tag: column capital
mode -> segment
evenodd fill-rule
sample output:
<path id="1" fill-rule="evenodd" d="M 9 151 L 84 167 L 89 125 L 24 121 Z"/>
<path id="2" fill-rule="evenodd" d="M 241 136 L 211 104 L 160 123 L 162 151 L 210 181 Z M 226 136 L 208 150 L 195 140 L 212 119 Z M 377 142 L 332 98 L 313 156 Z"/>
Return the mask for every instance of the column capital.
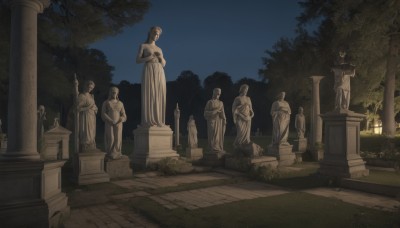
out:
<path id="1" fill-rule="evenodd" d="M 325 76 L 310 76 L 310 77 L 313 81 L 315 83 L 319 83 L 319 81 L 323 79 Z"/>
<path id="2" fill-rule="evenodd" d="M 9 0 L 9 4 L 12 10 L 14 7 L 21 6 L 25 6 L 30 7 L 35 10 L 39 13 L 42 13 L 46 7 L 50 6 L 50 0 Z"/>

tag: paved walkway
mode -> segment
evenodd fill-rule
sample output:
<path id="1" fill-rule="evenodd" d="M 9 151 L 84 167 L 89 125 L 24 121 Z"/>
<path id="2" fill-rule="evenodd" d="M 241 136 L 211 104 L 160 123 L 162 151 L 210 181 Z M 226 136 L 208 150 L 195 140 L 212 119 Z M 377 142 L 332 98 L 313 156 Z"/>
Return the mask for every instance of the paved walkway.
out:
<path id="1" fill-rule="evenodd" d="M 271 185 L 265 183 L 242 180 L 238 183 L 232 184 L 227 184 L 184 191 L 179 191 L 161 194 L 151 194 L 152 190 L 156 189 L 206 181 L 230 179 L 235 178 L 235 173 L 220 173 L 212 172 L 208 173 L 192 174 L 187 175 L 164 177 L 157 176 L 153 173 L 135 175 L 135 178 L 110 182 L 130 192 L 119 194 L 113 194 L 107 197 L 108 201 L 100 201 L 97 205 L 81 206 L 71 209 L 71 218 L 64 224 L 66 228 L 93 227 L 157 227 L 157 225 L 126 207 L 124 206 L 124 202 L 135 197 L 148 197 L 168 209 L 174 209 L 180 207 L 190 210 L 194 210 L 237 201 L 262 197 L 270 197 L 278 195 L 290 193 L 290 190 Z M 395 199 L 357 191 L 329 188 L 316 188 L 302 191 L 311 194 L 326 197 L 333 197 L 349 203 L 371 208 L 387 211 L 397 211 L 400 207 L 400 202 Z"/>

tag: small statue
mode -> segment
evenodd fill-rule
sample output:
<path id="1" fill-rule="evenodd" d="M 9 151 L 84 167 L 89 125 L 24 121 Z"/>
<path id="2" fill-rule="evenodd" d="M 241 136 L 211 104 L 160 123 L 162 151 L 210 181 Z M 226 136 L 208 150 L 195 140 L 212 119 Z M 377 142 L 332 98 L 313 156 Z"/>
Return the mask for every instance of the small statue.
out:
<path id="1" fill-rule="evenodd" d="M 46 114 L 45 107 L 43 105 L 39 105 L 37 113 L 37 137 L 38 141 L 42 140 L 44 132 L 44 121 L 48 119 L 46 119 Z"/>
<path id="2" fill-rule="evenodd" d="M 298 138 L 302 139 L 304 138 L 306 126 L 305 125 L 305 117 L 303 113 L 304 111 L 302 107 L 299 107 L 298 112 L 295 119 L 295 127 L 297 131 L 297 134 Z"/>
<path id="3" fill-rule="evenodd" d="M 206 104 L 204 112 L 204 116 L 207 121 L 208 145 L 210 152 L 220 154 L 224 154 L 225 152 L 223 148 L 224 140 L 224 136 L 226 128 L 226 119 L 223 102 L 219 100 L 221 93 L 221 89 L 216 87 L 213 91 L 213 96 Z"/>
<path id="4" fill-rule="evenodd" d="M 193 115 L 190 115 L 187 125 L 188 135 L 188 144 L 190 148 L 198 148 L 197 127 L 196 129 L 196 126 L 195 121 Z"/>

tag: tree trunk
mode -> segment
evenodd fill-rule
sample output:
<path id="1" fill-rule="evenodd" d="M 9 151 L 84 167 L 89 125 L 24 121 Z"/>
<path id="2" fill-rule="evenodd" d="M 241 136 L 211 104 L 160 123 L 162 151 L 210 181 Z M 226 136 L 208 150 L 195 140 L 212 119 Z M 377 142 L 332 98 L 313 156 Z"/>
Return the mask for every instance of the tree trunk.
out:
<path id="1" fill-rule="evenodd" d="M 395 76 L 397 68 L 398 62 L 400 34 L 391 34 L 389 42 L 389 47 L 387 61 L 385 80 L 384 94 L 383 105 L 383 125 L 382 132 L 386 137 L 393 138 L 395 135 L 395 127 L 394 104 L 395 82 Z"/>

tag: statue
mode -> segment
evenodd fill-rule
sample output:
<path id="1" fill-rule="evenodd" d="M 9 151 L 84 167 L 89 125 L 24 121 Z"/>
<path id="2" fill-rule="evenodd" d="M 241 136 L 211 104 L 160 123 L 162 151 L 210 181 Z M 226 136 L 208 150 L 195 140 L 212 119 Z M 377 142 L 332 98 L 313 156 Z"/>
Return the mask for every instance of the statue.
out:
<path id="1" fill-rule="evenodd" d="M 94 97 L 91 93 L 95 87 L 95 83 L 92 81 L 86 81 L 84 89 L 82 93 L 78 93 L 78 87 L 79 83 L 75 76 L 74 85 L 75 105 L 77 113 L 77 120 L 79 147 L 79 152 L 86 152 L 92 150 L 96 150 L 96 144 L 95 140 L 96 132 L 96 116 L 98 109 L 95 103 Z"/>
<path id="2" fill-rule="evenodd" d="M 188 144 L 190 148 L 197 148 L 198 146 L 197 130 L 195 122 L 193 115 L 190 115 L 187 125 L 188 135 Z"/>
<path id="3" fill-rule="evenodd" d="M 166 98 L 166 81 L 163 67 L 165 66 L 166 62 L 163 56 L 162 50 L 155 44 L 162 32 L 160 27 L 156 26 L 151 28 L 148 34 L 148 37 L 146 42 L 140 45 L 136 59 L 136 63 L 144 63 L 144 66 L 142 74 L 141 92 L 142 96 L 141 125 L 143 127 L 149 127 L 154 126 L 163 127 L 165 124 Z"/>
<path id="4" fill-rule="evenodd" d="M 102 119 L 105 123 L 105 127 L 104 140 L 105 150 L 109 158 L 116 159 L 121 158 L 122 154 L 121 152 L 122 142 L 122 135 L 123 123 L 127 119 L 123 103 L 118 99 L 119 89 L 116 87 L 111 87 L 109 91 L 109 95 L 107 100 L 103 102 L 102 107 L 101 115 Z"/>
<path id="5" fill-rule="evenodd" d="M 339 110 L 341 109 L 348 110 L 350 102 L 350 77 L 355 77 L 355 66 L 350 64 L 346 62 L 346 52 L 343 50 L 339 50 L 339 57 L 337 62 L 332 68 L 334 75 L 334 90 L 336 94 L 335 99 L 335 110 Z"/>
<path id="6" fill-rule="evenodd" d="M 295 119 L 295 127 L 297 131 L 297 135 L 300 139 L 304 138 L 306 126 L 305 125 L 305 117 L 303 113 L 304 112 L 302 107 L 299 107 L 298 112 Z"/>
<path id="7" fill-rule="evenodd" d="M 273 145 L 290 145 L 287 141 L 289 132 L 289 127 L 291 110 L 289 104 L 284 100 L 285 96 L 285 92 L 281 92 L 278 96 L 278 100 L 275 101 L 272 105 L 271 110 L 271 114 L 273 123 L 272 142 Z"/>
<path id="8" fill-rule="evenodd" d="M 42 140 L 44 132 L 44 121 L 46 120 L 46 116 L 45 107 L 43 105 L 39 105 L 37 113 L 37 137 L 38 143 L 41 139 Z"/>
<path id="9" fill-rule="evenodd" d="M 263 150 L 256 144 L 252 143 L 250 139 L 251 131 L 251 121 L 254 116 L 254 113 L 252 107 L 251 99 L 247 95 L 249 87 L 247 84 L 242 84 L 239 91 L 240 95 L 235 98 L 232 107 L 232 111 L 233 121 L 236 127 L 237 134 L 234 143 L 234 148 L 242 152 L 248 156 L 260 156 Z"/>
<path id="10" fill-rule="evenodd" d="M 223 147 L 224 141 L 224 137 L 226 126 L 226 119 L 223 102 L 219 100 L 221 93 L 221 89 L 216 87 L 213 91 L 212 99 L 207 102 L 204 112 L 204 116 L 207 121 L 208 144 L 210 152 L 224 153 Z"/>

